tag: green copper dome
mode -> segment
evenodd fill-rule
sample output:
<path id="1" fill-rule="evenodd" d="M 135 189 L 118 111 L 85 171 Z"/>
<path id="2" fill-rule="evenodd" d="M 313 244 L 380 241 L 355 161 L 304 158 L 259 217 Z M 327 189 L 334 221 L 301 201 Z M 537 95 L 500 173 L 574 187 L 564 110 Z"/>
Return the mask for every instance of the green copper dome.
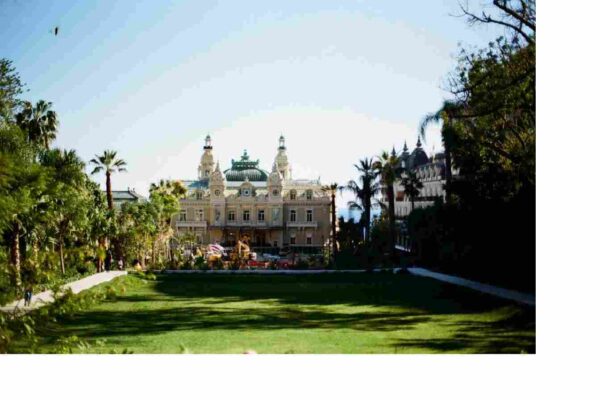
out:
<path id="1" fill-rule="evenodd" d="M 238 161 L 232 160 L 231 164 L 231 168 L 224 171 L 225 176 L 227 181 L 236 182 L 244 181 L 247 179 L 252 182 L 261 181 L 267 181 L 268 175 L 265 171 L 259 168 L 259 160 L 253 161 L 250 160 L 246 150 L 244 150 L 244 153 Z"/>

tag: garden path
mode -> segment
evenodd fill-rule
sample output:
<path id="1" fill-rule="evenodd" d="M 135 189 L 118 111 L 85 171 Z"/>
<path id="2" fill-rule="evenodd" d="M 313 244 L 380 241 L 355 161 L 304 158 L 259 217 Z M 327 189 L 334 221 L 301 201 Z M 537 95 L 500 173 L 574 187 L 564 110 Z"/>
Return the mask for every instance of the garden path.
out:
<path id="1" fill-rule="evenodd" d="M 415 275 L 427 277 L 465 287 L 488 294 L 517 302 L 523 304 L 535 306 L 535 295 L 529 294 L 481 283 L 450 275 L 443 274 L 431 271 L 424 268 L 414 267 L 409 268 L 409 272 Z"/>
<path id="2" fill-rule="evenodd" d="M 111 271 L 107 272 L 101 272 L 64 285 L 63 288 L 70 288 L 74 293 L 78 293 L 102 283 L 110 281 L 115 278 L 127 274 L 127 271 Z M 32 296 L 31 304 L 25 307 L 23 299 L 19 300 L 0 308 L 0 312 L 21 311 L 27 311 L 38 308 L 54 301 L 52 291 L 49 290 L 41 292 Z"/>

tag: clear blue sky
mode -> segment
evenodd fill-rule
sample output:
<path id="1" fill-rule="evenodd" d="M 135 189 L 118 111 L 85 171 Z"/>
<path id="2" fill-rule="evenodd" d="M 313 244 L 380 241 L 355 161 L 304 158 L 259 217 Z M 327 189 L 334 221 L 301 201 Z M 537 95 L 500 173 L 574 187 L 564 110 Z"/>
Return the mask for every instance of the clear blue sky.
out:
<path id="1" fill-rule="evenodd" d="M 464 20 L 449 15 L 459 11 L 456 0 L 402 1 L 118 1 L 100 0 L 70 1 L 0 0 L 0 56 L 12 59 L 29 91 L 24 97 L 34 101 L 41 98 L 52 101 L 62 123 L 56 146 L 76 149 L 86 161 L 106 148 L 115 149 L 129 164 L 129 172 L 115 177 L 114 188 L 135 187 L 138 192 L 146 193 L 149 183 L 161 178 L 194 178 L 205 133 L 214 136 L 215 152 L 224 168 L 246 148 L 252 158 L 260 158 L 262 167 L 269 170 L 275 154 L 277 136 L 282 132 L 286 135 L 295 177 L 321 177 L 322 181 L 346 182 L 355 176 L 352 165 L 360 158 L 407 142 L 412 147 L 416 141 L 417 127 L 423 115 L 438 108 L 446 94 L 442 89 L 444 77 L 453 68 L 459 42 L 470 45 L 482 45 L 500 33 L 497 29 L 468 27 Z M 432 129 L 426 147 L 440 149 L 439 133 Z M 60 33 L 56 37 L 49 32 L 58 24 Z"/>

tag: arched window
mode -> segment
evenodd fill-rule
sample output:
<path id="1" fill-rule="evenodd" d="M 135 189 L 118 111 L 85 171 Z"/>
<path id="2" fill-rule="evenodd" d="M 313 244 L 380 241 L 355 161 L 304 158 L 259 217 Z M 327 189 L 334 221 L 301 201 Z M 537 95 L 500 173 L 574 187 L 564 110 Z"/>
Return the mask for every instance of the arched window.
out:
<path id="1" fill-rule="evenodd" d="M 291 190 L 290 193 L 290 200 L 296 200 L 297 194 L 296 190 Z"/>

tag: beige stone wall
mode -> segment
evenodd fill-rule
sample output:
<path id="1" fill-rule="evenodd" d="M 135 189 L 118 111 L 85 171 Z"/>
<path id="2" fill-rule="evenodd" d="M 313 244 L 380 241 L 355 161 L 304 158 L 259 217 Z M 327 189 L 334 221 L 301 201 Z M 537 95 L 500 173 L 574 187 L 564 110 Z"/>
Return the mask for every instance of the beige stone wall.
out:
<path id="1" fill-rule="evenodd" d="M 321 196 L 316 196 L 312 199 L 290 200 L 285 198 L 278 201 L 270 201 L 262 196 L 262 198 L 253 197 L 247 198 L 227 198 L 217 201 L 211 201 L 209 197 L 201 200 L 187 199 L 180 200 L 181 211 L 185 211 L 185 221 L 179 221 L 179 216 L 173 217 L 172 226 L 178 236 L 187 232 L 194 232 L 198 238 L 198 243 L 207 244 L 213 242 L 221 242 L 225 239 L 223 233 L 225 229 L 235 230 L 237 228 L 245 229 L 258 228 L 265 231 L 265 240 L 272 245 L 275 241 L 279 247 L 290 245 L 290 237 L 295 236 L 297 246 L 322 246 L 328 240 L 330 233 L 329 198 Z M 258 210 L 264 210 L 265 221 L 258 221 Z M 250 212 L 250 221 L 244 221 L 243 217 L 244 209 Z M 236 217 L 232 222 L 228 220 L 228 211 L 233 211 Z M 296 210 L 296 221 L 291 221 L 291 210 Z M 312 210 L 312 221 L 307 221 L 307 210 Z M 273 220 L 274 210 L 278 210 L 279 216 L 277 221 Z M 312 243 L 308 244 L 307 237 L 312 237 Z M 220 212 L 220 217 L 217 221 L 217 212 Z"/>

